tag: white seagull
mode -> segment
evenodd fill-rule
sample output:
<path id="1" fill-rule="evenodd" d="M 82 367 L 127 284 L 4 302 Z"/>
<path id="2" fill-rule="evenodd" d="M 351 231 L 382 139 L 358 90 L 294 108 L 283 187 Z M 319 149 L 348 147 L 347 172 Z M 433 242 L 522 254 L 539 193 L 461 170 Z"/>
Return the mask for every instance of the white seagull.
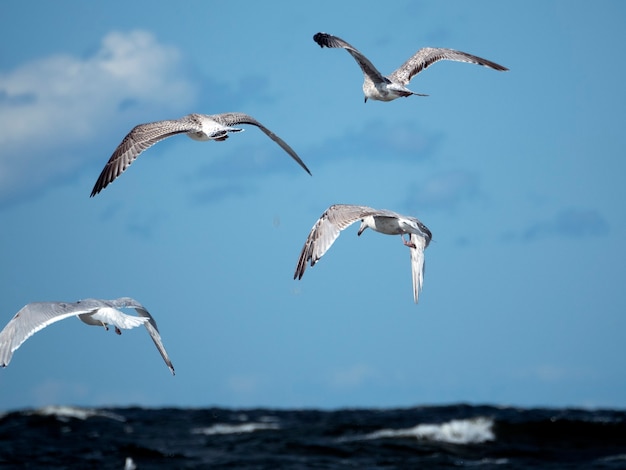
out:
<path id="1" fill-rule="evenodd" d="M 319 32 L 313 36 L 314 41 L 322 47 L 335 48 L 344 48 L 355 58 L 364 75 L 363 91 L 365 96 L 365 103 L 369 99 L 384 101 L 391 101 L 400 97 L 407 97 L 412 95 L 429 96 L 409 90 L 406 86 L 414 76 L 434 63 L 441 60 L 448 60 L 472 63 L 491 68 L 498 71 L 507 71 L 507 68 L 490 61 L 464 52 L 443 48 L 423 48 L 418 51 L 396 70 L 389 75 L 383 76 L 369 60 L 358 50 L 340 38 L 323 32 Z"/>
<path id="2" fill-rule="evenodd" d="M 365 229 L 370 228 L 381 233 L 391 235 L 401 235 L 404 245 L 410 248 L 412 272 L 414 301 L 417 302 L 423 284 L 424 270 L 424 251 L 431 241 L 432 235 L 429 229 L 420 221 L 416 218 L 402 215 L 388 210 L 379 210 L 365 206 L 338 204 L 329 207 L 322 215 L 312 228 L 308 236 L 301 253 L 295 270 L 294 279 L 301 279 L 309 261 L 312 267 L 322 257 L 338 237 L 340 232 L 359 220 L 361 224 L 357 234 L 361 235 Z M 410 235 L 408 241 L 404 239 L 404 234 Z"/>
<path id="3" fill-rule="evenodd" d="M 228 133 L 245 131 L 233 125 L 247 124 L 256 126 L 288 153 L 310 176 L 310 171 L 293 149 L 284 141 L 274 133 L 252 117 L 243 113 L 234 112 L 213 115 L 189 114 L 179 119 L 159 121 L 137 125 L 126 136 L 113 153 L 100 175 L 92 190 L 90 197 L 95 196 L 124 172 L 133 161 L 144 151 L 161 140 L 174 135 L 184 133 L 193 140 L 202 141 L 212 140 L 217 141 L 224 141 L 229 137 Z"/>
<path id="4" fill-rule="evenodd" d="M 173 366 L 162 342 L 155 320 L 144 306 L 132 298 L 124 297 L 113 300 L 85 299 L 73 303 L 59 302 L 36 302 L 27 304 L 14 316 L 0 333 L 0 366 L 5 367 L 9 364 L 14 352 L 33 334 L 51 324 L 69 317 L 76 316 L 87 325 L 102 326 L 108 331 L 108 325 L 114 326 L 116 334 L 121 334 L 120 328 L 125 329 L 131 329 L 141 325 L 145 326 L 163 359 L 173 375 L 175 374 Z M 117 309 L 122 308 L 134 308 L 139 316 L 128 315 Z"/>

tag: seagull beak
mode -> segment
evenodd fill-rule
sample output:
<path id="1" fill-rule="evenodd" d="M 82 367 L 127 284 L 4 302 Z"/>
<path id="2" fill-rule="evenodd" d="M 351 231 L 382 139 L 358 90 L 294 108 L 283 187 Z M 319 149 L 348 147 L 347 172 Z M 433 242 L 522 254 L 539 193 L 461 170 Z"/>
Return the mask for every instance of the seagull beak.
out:
<path id="1" fill-rule="evenodd" d="M 360 227 L 357 233 L 358 236 L 360 236 L 367 227 L 363 221 L 362 219 Z"/>

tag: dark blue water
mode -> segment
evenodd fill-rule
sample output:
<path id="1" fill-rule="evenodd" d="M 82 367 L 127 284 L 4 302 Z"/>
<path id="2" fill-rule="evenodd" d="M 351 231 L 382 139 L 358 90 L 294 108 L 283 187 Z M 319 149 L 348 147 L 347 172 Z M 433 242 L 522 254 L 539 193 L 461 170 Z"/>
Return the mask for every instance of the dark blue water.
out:
<path id="1" fill-rule="evenodd" d="M 526 409 L 485 406 L 451 405 L 392 409 L 348 409 L 333 411 L 253 409 L 154 409 L 132 408 L 88 409 L 69 407 L 56 407 L 10 412 L 0 418 L 0 468 L 32 468 L 157 469 L 237 468 L 262 469 L 354 468 L 359 469 L 451 468 L 602 468 L 609 469 L 626 468 L 626 410 Z"/>

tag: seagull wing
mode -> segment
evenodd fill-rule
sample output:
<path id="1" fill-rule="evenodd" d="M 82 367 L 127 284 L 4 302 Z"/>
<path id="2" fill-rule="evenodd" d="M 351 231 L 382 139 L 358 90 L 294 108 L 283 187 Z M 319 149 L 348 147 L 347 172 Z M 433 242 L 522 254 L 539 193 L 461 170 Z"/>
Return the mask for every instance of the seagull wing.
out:
<path id="1" fill-rule="evenodd" d="M 173 135 L 201 130 L 198 123 L 187 115 L 179 120 L 166 120 L 143 124 L 138 125 L 131 130 L 115 150 L 99 176 L 92 190 L 90 197 L 95 196 L 124 172 L 137 157 L 144 151 L 156 143 Z"/>
<path id="2" fill-rule="evenodd" d="M 308 261 L 312 267 L 322 257 L 338 237 L 341 231 L 371 212 L 376 212 L 376 210 L 366 206 L 346 205 L 332 205 L 325 211 L 312 228 L 306 240 L 299 258 L 294 275 L 294 279 L 301 279 L 307 266 Z"/>
<path id="3" fill-rule="evenodd" d="M 427 247 L 432 239 L 432 234 L 430 230 L 418 219 L 414 217 L 404 216 L 399 215 L 398 219 L 402 228 L 406 232 L 404 233 L 414 234 L 420 237 L 425 238 L 425 248 Z"/>
<path id="4" fill-rule="evenodd" d="M 256 126 L 275 142 L 293 158 L 310 176 L 312 174 L 305 164 L 293 149 L 283 140 L 273 132 L 267 128 L 254 118 L 244 113 L 232 112 L 234 113 L 226 113 L 208 116 L 222 125 L 231 126 L 239 124 L 247 124 Z"/>
<path id="5" fill-rule="evenodd" d="M 359 65 L 364 75 L 375 83 L 388 82 L 388 79 L 380 73 L 376 67 L 358 50 L 348 43 L 340 38 L 326 33 L 319 32 L 313 36 L 314 41 L 322 47 L 335 48 L 344 48 L 349 52 Z"/>
<path id="6" fill-rule="evenodd" d="M 79 302 L 74 303 L 54 302 L 34 302 L 26 305 L 14 316 L 0 333 L 0 366 L 5 367 L 10 363 L 13 354 L 30 336 L 49 325 L 56 322 L 72 316 L 93 312 L 98 308 L 88 305 L 83 305 Z"/>
<path id="7" fill-rule="evenodd" d="M 406 86 L 414 76 L 434 63 L 443 60 L 466 62 L 488 67 L 498 71 L 507 71 L 507 68 L 488 60 L 463 52 L 450 49 L 440 48 L 421 48 L 416 53 L 389 76 L 392 81 L 400 83 Z"/>
<path id="8" fill-rule="evenodd" d="M 412 276 L 414 299 L 415 303 L 418 303 L 418 297 L 423 285 L 425 260 L 424 259 L 424 251 L 427 245 L 428 240 L 424 237 L 413 233 L 410 236 L 410 241 L 416 248 L 410 247 L 411 260 Z"/>
<path id="9" fill-rule="evenodd" d="M 155 345 L 172 374 L 175 375 L 174 367 L 164 346 L 155 320 L 146 308 L 136 300 L 128 297 L 121 298 L 109 301 L 111 305 L 117 308 L 134 308 L 139 315 L 144 318 L 147 318 L 147 321 L 143 322 Z"/>

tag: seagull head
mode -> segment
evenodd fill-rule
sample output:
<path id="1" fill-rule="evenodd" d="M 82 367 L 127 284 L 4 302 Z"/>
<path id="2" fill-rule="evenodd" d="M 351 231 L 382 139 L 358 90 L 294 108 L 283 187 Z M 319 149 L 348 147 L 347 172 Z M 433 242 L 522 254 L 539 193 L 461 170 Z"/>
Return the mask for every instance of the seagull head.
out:
<path id="1" fill-rule="evenodd" d="M 359 237 L 363 232 L 363 231 L 369 227 L 369 224 L 367 223 L 365 218 L 363 219 L 361 219 L 361 223 L 357 234 Z"/>

